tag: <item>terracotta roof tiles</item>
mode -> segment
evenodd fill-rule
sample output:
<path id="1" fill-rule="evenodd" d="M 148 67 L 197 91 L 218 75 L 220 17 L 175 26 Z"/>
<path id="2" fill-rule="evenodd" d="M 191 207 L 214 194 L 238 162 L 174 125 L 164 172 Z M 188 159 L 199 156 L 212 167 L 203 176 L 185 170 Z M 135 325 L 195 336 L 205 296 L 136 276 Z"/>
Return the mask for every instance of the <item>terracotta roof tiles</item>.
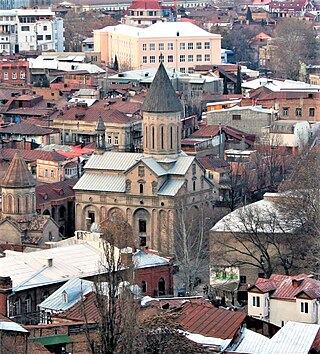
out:
<path id="1" fill-rule="evenodd" d="M 36 203 L 38 208 L 42 204 L 50 203 L 59 200 L 67 198 L 73 198 L 75 194 L 73 187 L 79 179 L 76 178 L 54 183 L 36 186 Z"/>
<path id="2" fill-rule="evenodd" d="M 54 151 L 32 150 L 7 149 L 0 149 L 0 160 L 11 160 L 18 151 L 20 155 L 26 162 L 32 162 L 38 160 L 54 161 L 55 162 L 65 161 L 67 158 L 60 154 Z"/>
<path id="3" fill-rule="evenodd" d="M 16 134 L 25 135 L 39 135 L 41 136 L 50 134 L 55 133 L 53 129 L 41 127 L 36 125 L 23 122 L 24 123 L 19 123 L 7 126 L 7 127 L 0 128 L 0 133 Z"/>

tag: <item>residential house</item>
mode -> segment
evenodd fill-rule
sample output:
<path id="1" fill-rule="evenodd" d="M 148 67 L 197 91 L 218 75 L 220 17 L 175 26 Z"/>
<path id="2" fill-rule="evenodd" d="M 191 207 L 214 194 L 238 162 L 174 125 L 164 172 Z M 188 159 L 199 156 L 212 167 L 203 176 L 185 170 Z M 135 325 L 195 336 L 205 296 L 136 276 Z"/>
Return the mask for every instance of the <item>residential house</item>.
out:
<path id="1" fill-rule="evenodd" d="M 60 143 L 60 131 L 57 129 L 41 127 L 33 124 L 28 124 L 27 120 L 22 122 L 8 125 L 0 128 L 0 139 L 5 140 L 15 140 L 35 143 L 39 145 L 56 144 Z"/>
<path id="2" fill-rule="evenodd" d="M 26 58 L 19 56 L 2 56 L 0 59 L 0 82 L 3 83 L 15 85 L 21 85 L 21 86 L 29 84 L 29 64 Z"/>
<path id="3" fill-rule="evenodd" d="M 278 326 L 282 327 L 289 321 L 301 322 L 306 323 L 320 324 L 319 315 L 320 281 L 315 279 L 313 275 L 302 274 L 294 276 L 290 276 L 277 274 L 272 274 L 269 279 L 259 278 L 256 280 L 255 284 L 248 288 L 248 315 L 269 322 Z"/>
<path id="4" fill-rule="evenodd" d="M 94 50 L 101 52 L 101 59 L 108 64 L 113 63 L 115 56 L 117 56 L 120 67 L 127 67 L 135 69 L 154 67 L 160 60 L 164 65 L 173 67 L 178 72 L 193 72 L 195 65 L 204 63 L 213 64 L 219 64 L 221 61 L 221 36 L 219 35 L 210 33 L 189 22 L 160 22 L 143 29 L 136 27 L 122 24 L 115 26 L 108 26 L 102 29 L 94 31 Z M 120 50 L 119 43 L 123 43 Z"/>

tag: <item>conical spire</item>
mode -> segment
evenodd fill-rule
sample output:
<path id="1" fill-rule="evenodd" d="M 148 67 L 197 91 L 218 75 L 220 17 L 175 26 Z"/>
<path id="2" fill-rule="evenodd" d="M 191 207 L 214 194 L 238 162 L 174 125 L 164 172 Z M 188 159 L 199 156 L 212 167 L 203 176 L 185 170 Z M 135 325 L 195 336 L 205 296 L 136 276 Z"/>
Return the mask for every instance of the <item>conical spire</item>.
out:
<path id="1" fill-rule="evenodd" d="M 28 169 L 24 159 L 20 155 L 17 151 L 14 156 L 6 173 L 2 181 L 2 187 L 24 188 L 33 187 L 35 186 L 35 181 L 31 173 Z"/>
<path id="2" fill-rule="evenodd" d="M 96 131 L 100 131 L 103 132 L 107 129 L 106 128 L 102 119 L 101 113 L 98 118 L 98 121 L 96 127 Z"/>
<path id="3" fill-rule="evenodd" d="M 142 108 L 143 112 L 161 113 L 174 112 L 179 112 L 183 111 L 182 105 L 173 87 L 165 69 L 161 61 L 161 63 L 145 99 Z"/>

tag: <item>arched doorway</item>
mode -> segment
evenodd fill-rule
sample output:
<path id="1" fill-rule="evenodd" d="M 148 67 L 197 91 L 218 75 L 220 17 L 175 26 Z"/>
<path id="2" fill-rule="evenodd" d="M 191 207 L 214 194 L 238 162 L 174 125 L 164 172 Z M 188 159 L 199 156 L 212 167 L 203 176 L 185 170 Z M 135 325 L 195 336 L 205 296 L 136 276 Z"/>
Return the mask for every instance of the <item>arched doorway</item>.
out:
<path id="1" fill-rule="evenodd" d="M 147 242 L 150 240 L 150 215 L 149 213 L 146 209 L 140 208 L 134 212 L 133 217 L 133 227 L 134 237 L 138 239 L 139 241 L 140 246 L 143 247 L 147 246 Z"/>

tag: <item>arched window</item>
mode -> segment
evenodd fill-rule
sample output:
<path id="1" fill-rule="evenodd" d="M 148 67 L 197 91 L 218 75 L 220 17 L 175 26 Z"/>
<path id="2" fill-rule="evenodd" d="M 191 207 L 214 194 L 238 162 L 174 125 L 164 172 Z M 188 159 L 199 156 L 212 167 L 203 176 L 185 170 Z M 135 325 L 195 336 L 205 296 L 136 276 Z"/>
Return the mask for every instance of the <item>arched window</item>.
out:
<path id="1" fill-rule="evenodd" d="M 142 281 L 141 283 L 142 293 L 146 293 L 147 291 L 147 282 L 146 281 Z"/>
<path id="2" fill-rule="evenodd" d="M 164 149 L 164 128 L 162 125 L 160 128 L 160 139 L 161 149 Z"/>
<path id="3" fill-rule="evenodd" d="M 29 195 L 26 195 L 25 198 L 25 210 L 27 214 L 29 210 L 29 202 L 30 204 L 29 198 L 30 200 Z"/>
<path id="4" fill-rule="evenodd" d="M 139 187 L 140 189 L 140 194 L 143 194 L 144 192 L 144 187 L 143 183 L 140 183 Z"/>
<path id="5" fill-rule="evenodd" d="M 177 130 L 177 141 L 176 139 L 177 147 L 178 152 L 180 149 L 180 128 L 178 125 Z"/>
<path id="6" fill-rule="evenodd" d="M 193 184 L 193 191 L 196 191 L 196 182 L 194 179 Z"/>
<path id="7" fill-rule="evenodd" d="M 27 295 L 26 299 L 25 300 L 25 313 L 29 313 L 32 312 L 32 299 L 30 295 Z"/>
<path id="8" fill-rule="evenodd" d="M 174 127 L 170 126 L 170 149 L 173 149 L 173 128 Z"/>
<path id="9" fill-rule="evenodd" d="M 21 212 L 21 198 L 19 195 L 17 198 L 17 213 L 20 214 Z"/>
<path id="10" fill-rule="evenodd" d="M 159 296 L 167 294 L 166 293 L 165 285 L 166 287 L 165 280 L 162 278 L 160 278 L 158 284 L 158 292 Z"/>
<path id="11" fill-rule="evenodd" d="M 147 149 L 148 147 L 148 128 L 146 125 L 145 130 L 145 145 Z"/>
<path id="12" fill-rule="evenodd" d="M 8 195 L 7 200 L 7 211 L 8 213 L 12 213 L 13 211 L 13 199 L 12 195 Z"/>
<path id="13" fill-rule="evenodd" d="M 152 126 L 151 131 L 152 148 L 153 150 L 155 147 L 155 130 L 154 126 Z"/>
<path id="14" fill-rule="evenodd" d="M 15 301 L 14 306 L 14 314 L 17 315 L 21 315 L 21 300 L 19 296 Z"/>

